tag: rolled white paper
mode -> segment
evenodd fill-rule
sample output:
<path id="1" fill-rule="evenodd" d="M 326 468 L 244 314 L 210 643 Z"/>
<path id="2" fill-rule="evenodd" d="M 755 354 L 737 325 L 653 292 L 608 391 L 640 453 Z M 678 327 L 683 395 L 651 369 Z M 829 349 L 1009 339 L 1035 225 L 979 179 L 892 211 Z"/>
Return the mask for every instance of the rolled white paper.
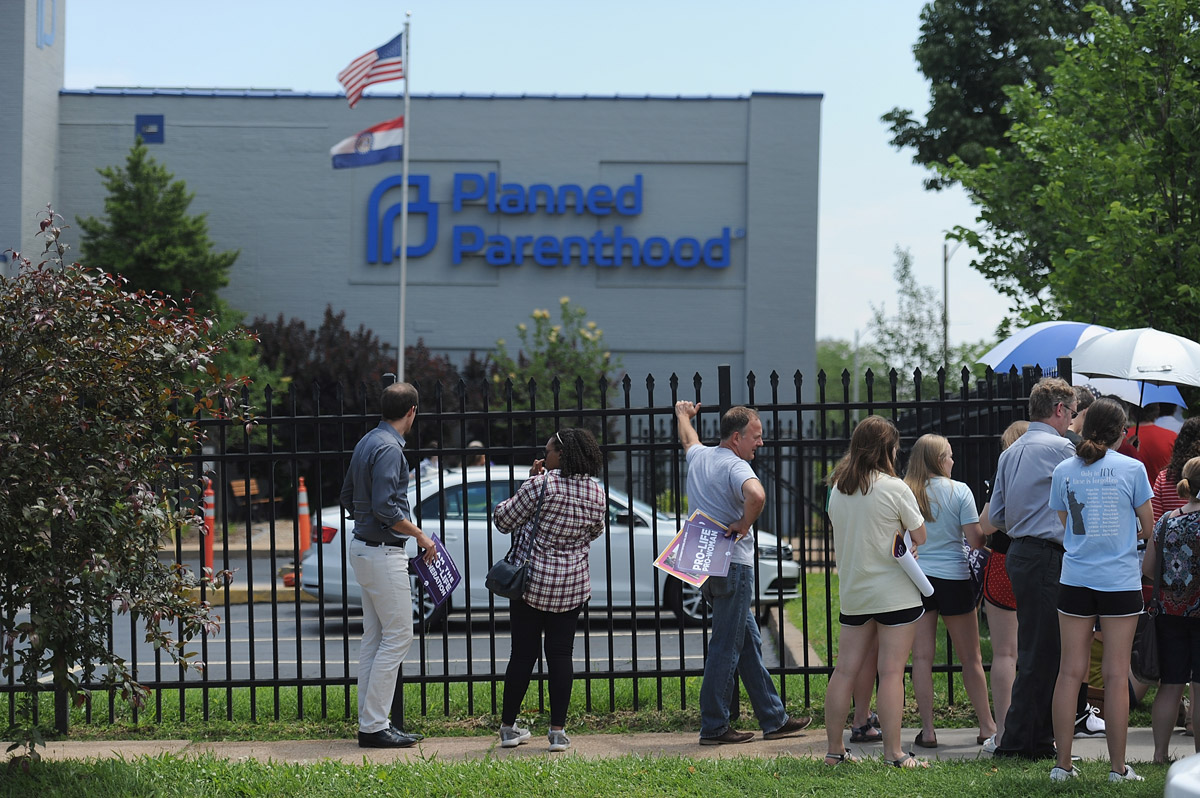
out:
<path id="1" fill-rule="evenodd" d="M 921 569 L 911 551 L 912 543 L 911 537 L 908 531 L 904 531 L 902 536 L 898 530 L 894 536 L 893 555 L 906 574 L 917 587 L 922 594 L 927 597 L 933 595 L 935 589 Z"/>

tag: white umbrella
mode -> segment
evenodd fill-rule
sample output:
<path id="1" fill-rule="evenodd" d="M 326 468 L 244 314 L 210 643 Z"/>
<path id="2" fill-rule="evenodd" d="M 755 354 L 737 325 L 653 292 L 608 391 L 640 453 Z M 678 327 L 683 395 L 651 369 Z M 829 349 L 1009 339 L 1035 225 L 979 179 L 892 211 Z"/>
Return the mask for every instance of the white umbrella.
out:
<path id="1" fill-rule="evenodd" d="M 1111 377 L 1136 380 L 1159 385 L 1167 384 L 1200 386 L 1200 344 L 1186 338 L 1150 328 L 1139 328 L 1128 330 L 1119 330 L 1094 337 L 1082 343 L 1071 352 L 1073 372 L 1095 377 Z"/>
<path id="2" fill-rule="evenodd" d="M 1081 378 L 1076 380 L 1076 384 L 1083 384 L 1092 388 L 1100 395 L 1115 396 L 1131 404 L 1142 406 L 1163 402 L 1178 405 L 1187 409 L 1187 405 L 1177 387 L 1172 385 L 1149 385 L 1140 381 L 1111 378 Z"/>

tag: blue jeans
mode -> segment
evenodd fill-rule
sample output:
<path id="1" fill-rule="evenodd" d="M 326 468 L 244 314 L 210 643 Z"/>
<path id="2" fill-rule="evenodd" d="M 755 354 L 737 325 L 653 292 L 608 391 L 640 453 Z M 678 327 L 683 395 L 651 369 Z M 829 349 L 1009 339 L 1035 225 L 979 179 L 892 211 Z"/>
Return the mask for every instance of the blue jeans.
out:
<path id="1" fill-rule="evenodd" d="M 751 608 L 756 586 L 753 566 L 731 564 L 727 577 L 710 577 L 703 585 L 702 592 L 712 606 L 711 620 L 712 628 L 700 696 L 701 723 L 700 738 L 719 737 L 729 729 L 729 711 L 734 685 L 735 674 L 740 675 L 759 723 L 764 732 L 773 732 L 787 723 L 788 717 L 774 684 L 762 661 L 760 632 Z"/>

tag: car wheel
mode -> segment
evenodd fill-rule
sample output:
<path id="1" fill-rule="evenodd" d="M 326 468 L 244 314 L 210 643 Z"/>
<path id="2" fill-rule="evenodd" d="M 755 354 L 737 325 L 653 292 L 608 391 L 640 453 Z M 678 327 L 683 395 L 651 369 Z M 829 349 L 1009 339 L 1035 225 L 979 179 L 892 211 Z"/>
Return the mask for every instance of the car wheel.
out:
<path id="1" fill-rule="evenodd" d="M 414 631 L 428 631 L 440 625 L 447 616 L 450 601 L 448 599 L 439 606 L 435 606 L 427 591 L 423 587 L 415 574 L 410 574 L 410 584 L 414 621 Z"/>
<path id="2" fill-rule="evenodd" d="M 703 625 L 709 616 L 708 607 L 699 588 L 671 576 L 665 587 L 665 602 L 667 607 L 672 610 L 685 626 L 695 627 Z"/>

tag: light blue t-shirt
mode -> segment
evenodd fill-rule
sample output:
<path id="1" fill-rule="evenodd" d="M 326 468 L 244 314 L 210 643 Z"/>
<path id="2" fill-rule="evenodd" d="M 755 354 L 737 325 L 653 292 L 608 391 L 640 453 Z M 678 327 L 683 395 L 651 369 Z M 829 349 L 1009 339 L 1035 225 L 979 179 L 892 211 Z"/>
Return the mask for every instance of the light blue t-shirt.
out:
<path id="1" fill-rule="evenodd" d="M 694 445 L 686 451 L 686 460 L 688 468 L 687 489 L 689 511 L 701 511 L 718 522 L 727 526 L 742 517 L 744 510 L 743 483 L 757 477 L 749 463 L 739 457 L 728 448 Z M 753 531 L 732 547 L 732 563 L 753 566 L 757 557 Z"/>
<path id="2" fill-rule="evenodd" d="M 943 477 L 935 477 L 927 483 L 926 490 L 934 520 L 926 520 L 927 541 L 918 548 L 918 563 L 925 575 L 950 580 L 965 580 L 969 578 L 969 571 L 964 554 L 962 526 L 979 522 L 979 517 L 972 492 L 966 484 Z"/>
<path id="3" fill-rule="evenodd" d="M 1061 584 L 1111 592 L 1141 589 L 1141 573 L 1137 551 L 1137 522 L 1135 510 L 1151 498 L 1152 491 L 1142 462 L 1109 450 L 1104 457 L 1089 466 L 1077 455 L 1058 464 L 1053 473 L 1049 506 L 1054 510 L 1068 513 L 1064 539 L 1065 555 L 1062 563 Z"/>

